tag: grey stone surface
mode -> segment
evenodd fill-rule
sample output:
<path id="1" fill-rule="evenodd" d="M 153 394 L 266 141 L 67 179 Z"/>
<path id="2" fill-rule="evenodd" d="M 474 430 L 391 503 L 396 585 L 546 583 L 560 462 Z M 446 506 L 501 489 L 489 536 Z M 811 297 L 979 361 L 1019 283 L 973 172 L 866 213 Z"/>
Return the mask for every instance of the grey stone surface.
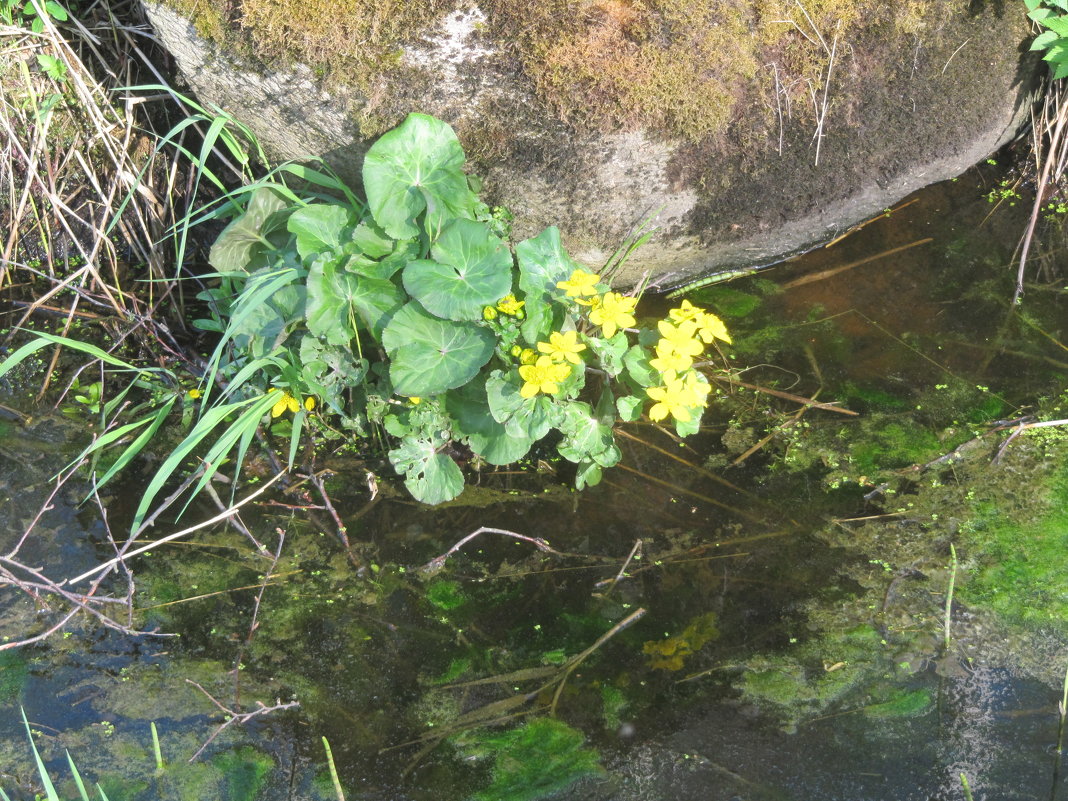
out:
<path id="1" fill-rule="evenodd" d="M 453 124 L 468 149 L 490 202 L 508 205 L 516 215 L 516 235 L 531 236 L 547 225 L 558 225 L 577 260 L 599 268 L 625 235 L 648 216 L 656 214 L 657 236 L 629 260 L 620 281 L 633 282 L 648 274 L 660 288 L 671 288 L 714 270 L 768 263 L 832 237 L 888 207 L 918 188 L 959 174 L 1012 139 L 1025 119 L 1036 74 L 1034 62 L 1023 54 L 1028 31 L 1025 18 L 994 3 L 973 3 L 974 12 L 946 16 L 936 36 L 916 37 L 914 47 L 873 70 L 862 45 L 843 49 L 830 84 L 830 109 L 823 126 L 817 166 L 813 123 L 787 120 L 757 143 L 727 140 L 703 145 L 662 138 L 648 131 L 589 131 L 563 124 L 541 103 L 505 48 L 484 34 L 483 13 L 477 5 L 460 2 L 432 33 L 405 47 L 403 58 L 408 74 L 422 78 L 387 86 L 383 96 L 351 90 L 325 91 L 307 66 L 281 73 L 224 51 L 198 37 L 190 22 L 166 7 L 146 1 L 149 19 L 190 85 L 202 99 L 218 104 L 251 127 L 267 150 L 277 158 L 323 157 L 346 177 L 357 179 L 359 159 L 369 143 L 360 137 L 360 120 L 383 112 L 399 121 L 408 110 L 433 114 Z"/>

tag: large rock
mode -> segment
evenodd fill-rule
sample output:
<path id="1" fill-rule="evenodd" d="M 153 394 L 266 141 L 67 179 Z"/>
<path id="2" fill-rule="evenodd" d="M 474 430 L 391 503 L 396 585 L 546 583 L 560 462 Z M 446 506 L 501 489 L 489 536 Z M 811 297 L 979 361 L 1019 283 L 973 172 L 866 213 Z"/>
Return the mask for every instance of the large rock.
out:
<path id="1" fill-rule="evenodd" d="M 301 18 L 278 21 L 270 4 L 214 12 L 212 19 L 145 1 L 150 20 L 194 91 L 247 123 L 276 158 L 322 156 L 344 175 L 356 179 L 361 155 L 374 136 L 416 109 L 443 118 L 456 128 L 490 201 L 512 208 L 520 237 L 557 224 L 576 258 L 598 268 L 632 229 L 654 213 L 658 230 L 654 240 L 629 258 L 620 277 L 624 283 L 650 274 L 661 287 L 674 286 L 714 269 L 766 263 L 831 237 L 891 205 L 918 187 L 959 174 L 1012 138 L 1025 116 L 1036 73 L 1034 61 L 1025 57 L 1029 28 L 1016 3 L 978 0 L 913 0 L 878 4 L 860 0 L 645 0 L 583 0 L 569 3 L 487 0 L 483 5 L 420 0 L 429 7 L 411 33 L 346 50 L 347 32 L 334 49 L 312 10 L 306 17 L 315 30 L 292 45 Z M 344 30 L 344 19 L 327 18 L 324 23 Z M 373 53 L 389 54 L 376 69 Z M 523 9 L 535 18 L 524 27 Z"/>

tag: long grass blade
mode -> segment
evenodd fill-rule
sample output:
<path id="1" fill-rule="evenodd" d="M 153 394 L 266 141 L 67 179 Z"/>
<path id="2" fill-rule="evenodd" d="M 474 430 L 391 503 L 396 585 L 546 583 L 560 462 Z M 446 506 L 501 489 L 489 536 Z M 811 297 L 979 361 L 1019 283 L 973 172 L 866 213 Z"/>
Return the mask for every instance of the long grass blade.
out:
<path id="1" fill-rule="evenodd" d="M 204 457 L 204 472 L 194 488 L 186 505 L 199 494 L 222 465 L 227 454 L 240 442 L 239 456 L 235 468 L 235 478 L 232 484 L 236 491 L 238 477 L 245 452 L 260 423 L 261 418 L 277 401 L 277 395 L 271 393 L 259 397 L 255 403 L 241 414 L 236 421 L 229 425 L 217 439 Z"/>
<path id="2" fill-rule="evenodd" d="M 242 292 L 237 304 L 234 309 L 226 331 L 213 352 L 206 369 L 208 380 L 202 395 L 203 400 L 202 409 L 207 400 L 213 387 L 218 369 L 227 345 L 236 333 L 244 324 L 248 317 L 259 310 L 260 306 L 264 303 L 276 292 L 296 279 L 300 273 L 294 268 L 284 268 L 280 270 L 252 277 Z"/>
<path id="3" fill-rule="evenodd" d="M 61 801 L 60 797 L 56 791 L 54 786 L 36 747 L 28 721 L 24 709 L 22 709 L 22 716 L 36 764 L 41 782 L 44 789 L 47 801 Z"/>
<path id="4" fill-rule="evenodd" d="M 69 767 L 71 771 L 82 801 L 90 801 L 88 792 L 77 768 L 68 750 L 66 754 Z"/>
<path id="5" fill-rule="evenodd" d="M 120 359 L 92 344 L 61 336 L 40 332 L 35 339 L 21 346 L 0 364 L 0 378 L 34 353 L 50 345 L 60 345 L 91 356 L 113 366 L 143 374 L 164 374 L 168 376 L 174 375 L 164 368 L 147 368 L 137 367 Z"/>
<path id="6" fill-rule="evenodd" d="M 172 397 L 158 409 L 155 416 L 138 421 L 138 425 L 142 425 L 150 419 L 152 423 L 128 446 L 101 478 L 97 482 L 97 488 L 102 487 L 116 474 L 128 465 L 144 448 L 153 438 L 165 420 L 169 415 L 178 398 Z"/>
<path id="7" fill-rule="evenodd" d="M 153 501 L 164 485 L 181 466 L 188 455 L 209 436 L 214 429 L 224 421 L 227 416 L 240 409 L 251 406 L 260 417 L 274 404 L 274 399 L 266 395 L 213 407 L 205 413 L 186 437 L 168 456 L 150 481 L 134 516 L 131 526 L 132 531 L 137 532 Z"/>

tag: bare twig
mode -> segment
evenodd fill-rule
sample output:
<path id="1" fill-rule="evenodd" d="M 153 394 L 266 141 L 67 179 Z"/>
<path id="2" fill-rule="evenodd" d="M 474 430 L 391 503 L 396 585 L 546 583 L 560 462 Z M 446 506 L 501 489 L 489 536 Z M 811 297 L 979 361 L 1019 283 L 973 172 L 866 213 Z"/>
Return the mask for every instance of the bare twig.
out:
<path id="1" fill-rule="evenodd" d="M 279 473 L 262 486 L 223 512 L 207 520 L 172 534 L 163 537 L 124 555 L 108 561 L 71 579 L 64 583 L 71 585 L 109 569 L 124 559 L 139 555 L 155 548 L 162 544 L 176 540 L 227 519 L 237 512 L 241 508 L 257 498 L 279 480 L 283 474 Z"/>
<path id="2" fill-rule="evenodd" d="M 228 708 L 222 704 L 197 682 L 188 678 L 184 680 L 198 689 L 221 711 L 227 716 L 223 723 L 214 731 L 188 761 L 191 765 L 207 747 L 226 729 L 235 723 L 244 724 L 255 718 L 274 712 L 301 706 L 298 701 L 283 703 L 278 699 L 275 705 L 268 707 L 261 702 L 257 701 L 257 709 L 249 712 L 242 712 Z"/>
<path id="3" fill-rule="evenodd" d="M 239 648 L 234 660 L 232 671 L 234 679 L 234 704 L 240 706 L 240 680 L 241 666 L 246 650 L 250 647 L 256 631 L 259 625 L 258 616 L 266 589 L 274 575 L 274 571 L 280 558 L 285 540 L 285 531 L 281 528 L 275 528 L 278 535 L 278 544 L 271 565 L 265 573 L 254 603 L 253 612 L 247 637 Z"/>
<path id="4" fill-rule="evenodd" d="M 597 594 L 603 598 L 608 596 L 621 579 L 625 577 L 627 568 L 631 561 L 637 557 L 640 558 L 642 543 L 642 539 L 636 539 L 633 547 L 621 566 L 617 574 L 611 579 L 597 582 L 594 586 L 598 589 L 607 585 L 603 593 Z"/>
<path id="5" fill-rule="evenodd" d="M 440 570 L 449 557 L 471 540 L 484 533 L 497 534 L 532 543 L 540 551 L 560 556 L 565 555 L 550 547 L 547 541 L 541 538 L 524 535 L 507 530 L 489 527 L 482 527 L 464 537 L 452 546 L 449 550 L 435 558 L 421 568 L 422 572 L 433 573 Z"/>

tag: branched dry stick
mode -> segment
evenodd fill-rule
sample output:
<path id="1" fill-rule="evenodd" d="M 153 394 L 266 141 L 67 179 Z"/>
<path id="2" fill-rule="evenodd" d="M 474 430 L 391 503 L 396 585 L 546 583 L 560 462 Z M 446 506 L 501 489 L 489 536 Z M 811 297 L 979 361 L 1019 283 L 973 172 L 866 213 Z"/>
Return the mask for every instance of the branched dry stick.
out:
<path id="1" fill-rule="evenodd" d="M 440 570 L 449 557 L 474 538 L 484 533 L 493 533 L 529 542 L 543 552 L 561 556 L 566 555 L 551 548 L 546 540 L 536 537 L 532 537 L 507 530 L 489 527 L 482 527 L 463 538 L 452 546 L 448 551 L 432 560 L 421 568 L 423 572 L 434 573 Z"/>
<path id="2" fill-rule="evenodd" d="M 239 502 L 210 519 L 164 537 L 119 557 L 110 560 L 65 582 L 66 584 L 71 585 L 110 569 L 124 559 L 139 555 L 155 548 L 165 543 L 170 542 L 229 518 L 239 509 L 261 495 L 277 481 L 281 478 L 282 474 L 278 474 L 252 493 Z"/>
<path id="3" fill-rule="evenodd" d="M 250 712 L 240 712 L 227 708 L 218 701 L 198 683 L 188 678 L 184 680 L 198 689 L 217 707 L 228 717 L 211 735 L 188 761 L 191 765 L 205 749 L 226 729 L 234 723 L 243 724 L 254 718 L 273 712 L 301 706 L 297 700 L 283 704 L 278 698 L 275 705 L 268 707 L 261 702 L 257 701 L 258 708 Z"/>
<path id="4" fill-rule="evenodd" d="M 595 597 L 606 598 L 611 592 L 619 581 L 626 576 L 626 570 L 631 561 L 637 557 L 640 558 L 643 542 L 640 538 L 636 540 L 634 545 L 618 571 L 614 578 L 597 582 L 594 586 L 598 589 L 607 586 L 603 593 L 595 593 Z"/>

